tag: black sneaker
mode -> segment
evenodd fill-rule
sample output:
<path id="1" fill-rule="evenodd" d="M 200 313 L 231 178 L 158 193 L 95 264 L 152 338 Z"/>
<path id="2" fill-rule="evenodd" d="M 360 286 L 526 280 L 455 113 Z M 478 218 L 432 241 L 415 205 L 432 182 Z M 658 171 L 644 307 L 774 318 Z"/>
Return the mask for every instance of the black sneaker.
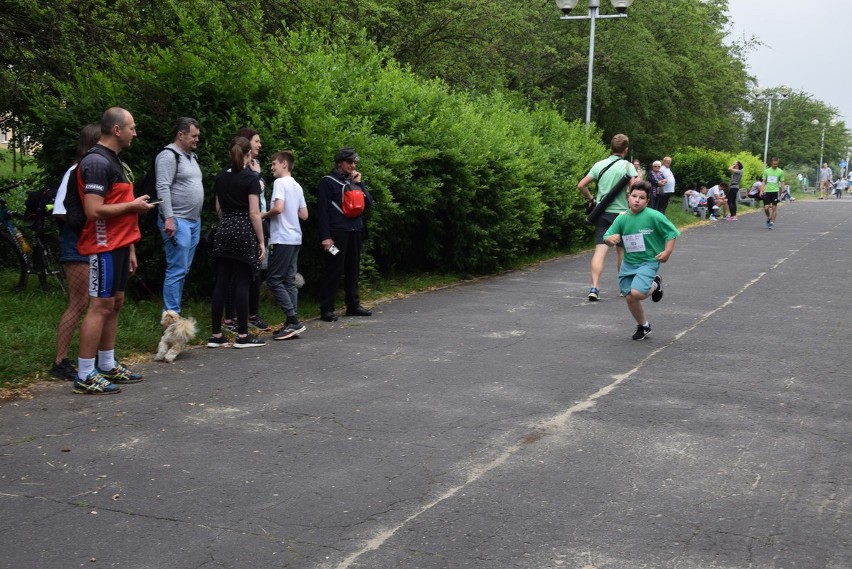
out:
<path id="1" fill-rule="evenodd" d="M 50 370 L 50 374 L 55 378 L 67 381 L 77 381 L 77 370 L 70 362 L 68 358 L 64 358 L 59 364 L 54 363 Z"/>
<path id="2" fill-rule="evenodd" d="M 650 322 L 647 327 L 643 325 L 637 325 L 636 332 L 632 336 L 632 340 L 642 340 L 648 336 L 651 332 L 651 327 Z"/>
<path id="3" fill-rule="evenodd" d="M 295 333 L 286 326 L 272 332 L 272 336 L 273 340 L 285 340 L 294 337 Z"/>
<path id="4" fill-rule="evenodd" d="M 235 333 L 237 332 L 237 325 L 236 320 L 230 319 L 223 319 L 222 327 L 230 332 Z"/>
<path id="5" fill-rule="evenodd" d="M 212 348 L 225 347 L 229 345 L 228 339 L 223 335 L 218 337 L 214 336 L 210 336 L 207 341 L 207 347 Z"/>
<path id="6" fill-rule="evenodd" d="M 598 288 L 592 287 L 589 292 L 588 296 L 588 300 L 592 302 L 598 301 L 600 297 Z"/>
<path id="7" fill-rule="evenodd" d="M 321 320 L 327 322 L 334 322 L 338 320 L 337 316 L 333 310 L 323 310 L 321 313 Z"/>
<path id="8" fill-rule="evenodd" d="M 297 336 L 306 330 L 306 327 L 298 322 L 294 323 L 289 323 L 277 331 L 273 332 L 273 340 L 286 340 Z"/>
<path id="9" fill-rule="evenodd" d="M 351 307 L 347 307 L 346 312 L 345 311 L 346 316 L 352 316 L 367 317 L 372 316 L 372 311 L 366 308 L 359 304 L 355 306 Z"/>
<path id="10" fill-rule="evenodd" d="M 306 326 L 305 326 L 297 320 L 287 320 L 285 327 L 293 330 L 294 334 L 298 335 L 306 331 Z"/>
<path id="11" fill-rule="evenodd" d="M 662 278 L 658 275 L 654 277 L 654 281 L 657 285 L 657 289 L 651 294 L 652 302 L 658 302 L 662 299 L 663 295 Z"/>
<path id="12" fill-rule="evenodd" d="M 259 315 L 249 316 L 249 325 L 255 328 L 259 331 L 264 332 L 271 330 L 271 328 Z"/>
<path id="13" fill-rule="evenodd" d="M 246 348 L 261 347 L 266 345 L 266 342 L 252 335 L 247 335 L 242 337 L 238 336 L 234 342 L 233 345 L 234 348 Z"/>

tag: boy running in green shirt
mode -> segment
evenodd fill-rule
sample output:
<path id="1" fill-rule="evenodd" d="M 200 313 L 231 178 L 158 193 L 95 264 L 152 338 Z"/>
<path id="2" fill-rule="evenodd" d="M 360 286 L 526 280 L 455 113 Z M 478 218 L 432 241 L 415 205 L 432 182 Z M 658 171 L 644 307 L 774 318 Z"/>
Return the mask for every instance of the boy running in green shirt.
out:
<path id="1" fill-rule="evenodd" d="M 624 295 L 629 310 L 637 323 L 636 332 L 632 335 L 632 340 L 643 340 L 651 331 L 651 324 L 646 320 L 641 302 L 651 296 L 653 302 L 658 302 L 663 296 L 662 280 L 657 274 L 660 264 L 666 262 L 674 250 L 675 240 L 679 235 L 679 231 L 664 214 L 647 207 L 649 202 L 651 187 L 648 182 L 641 181 L 633 184 L 628 195 L 628 203 L 629 211 L 619 215 L 604 235 L 606 245 L 615 246 L 621 243 L 625 251 L 624 258 L 619 273 L 620 290 Z"/>

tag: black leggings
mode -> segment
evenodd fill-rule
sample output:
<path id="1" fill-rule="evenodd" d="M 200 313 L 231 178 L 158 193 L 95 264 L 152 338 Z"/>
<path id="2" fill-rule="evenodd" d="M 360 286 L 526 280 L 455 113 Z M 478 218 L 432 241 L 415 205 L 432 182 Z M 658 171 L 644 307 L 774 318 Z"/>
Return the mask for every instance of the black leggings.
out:
<path id="1" fill-rule="evenodd" d="M 730 216 L 737 216 L 737 204 L 739 197 L 739 188 L 734 188 L 732 187 L 727 190 L 726 194 Z"/>
<path id="2" fill-rule="evenodd" d="M 216 263 L 216 279 L 212 299 L 212 332 L 216 334 L 221 333 L 222 316 L 224 312 L 226 300 L 230 292 L 232 296 L 236 313 L 238 334 L 243 335 L 247 334 L 248 330 L 249 295 L 253 280 L 253 269 L 248 263 L 226 258 L 217 258 Z"/>

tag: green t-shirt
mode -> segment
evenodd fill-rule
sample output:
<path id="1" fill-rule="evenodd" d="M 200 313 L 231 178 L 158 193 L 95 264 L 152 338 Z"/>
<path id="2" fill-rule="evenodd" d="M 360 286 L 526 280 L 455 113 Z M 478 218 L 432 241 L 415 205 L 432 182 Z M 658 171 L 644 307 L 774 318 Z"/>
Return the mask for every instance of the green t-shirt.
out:
<path id="1" fill-rule="evenodd" d="M 636 170 L 632 163 L 622 158 L 621 156 L 614 155 L 596 163 L 590 170 L 588 175 L 597 180 L 597 186 L 596 201 L 600 202 L 602 198 L 606 195 L 625 174 L 628 174 L 631 178 L 637 176 Z M 615 197 L 613 201 L 605 211 L 609 213 L 621 213 L 628 210 L 626 194 L 627 187 L 625 190 Z M 622 164 L 615 164 L 608 168 L 601 179 L 599 176 L 601 171 L 611 163 L 617 160 L 621 160 Z"/>
<path id="2" fill-rule="evenodd" d="M 773 168 L 771 167 L 766 169 L 763 174 L 762 180 L 766 182 L 766 186 L 763 192 L 780 192 L 780 185 L 784 180 L 784 171 L 780 168 Z"/>
<path id="3" fill-rule="evenodd" d="M 613 234 L 619 234 L 625 251 L 624 260 L 629 263 L 637 265 L 650 260 L 655 260 L 656 255 L 665 250 L 666 242 L 677 238 L 680 234 L 678 230 L 665 215 L 653 209 L 647 207 L 636 215 L 629 211 L 618 216 L 604 235 L 604 239 Z"/>

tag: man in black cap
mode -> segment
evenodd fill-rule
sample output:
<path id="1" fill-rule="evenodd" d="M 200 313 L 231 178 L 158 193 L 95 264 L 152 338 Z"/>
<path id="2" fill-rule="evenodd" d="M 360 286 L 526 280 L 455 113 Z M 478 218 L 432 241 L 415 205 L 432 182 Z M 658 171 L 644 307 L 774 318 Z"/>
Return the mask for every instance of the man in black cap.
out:
<path id="1" fill-rule="evenodd" d="M 371 316 L 372 312 L 361 305 L 359 295 L 359 268 L 364 224 L 361 216 L 365 208 L 372 206 L 373 201 L 362 181 L 362 174 L 356 170 L 359 157 L 354 148 L 344 147 L 335 154 L 333 170 L 321 180 L 318 191 L 317 214 L 321 244 L 325 252 L 321 280 L 320 297 L 321 319 L 330 323 L 337 320 L 334 310 L 336 293 L 339 279 L 343 273 L 347 316 Z"/>

